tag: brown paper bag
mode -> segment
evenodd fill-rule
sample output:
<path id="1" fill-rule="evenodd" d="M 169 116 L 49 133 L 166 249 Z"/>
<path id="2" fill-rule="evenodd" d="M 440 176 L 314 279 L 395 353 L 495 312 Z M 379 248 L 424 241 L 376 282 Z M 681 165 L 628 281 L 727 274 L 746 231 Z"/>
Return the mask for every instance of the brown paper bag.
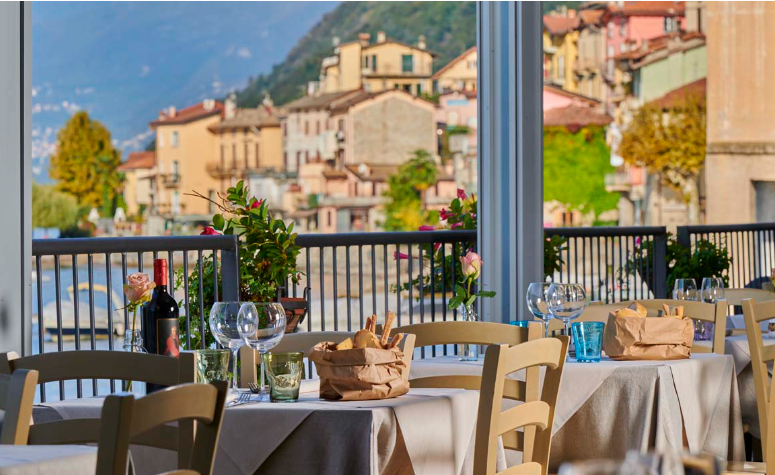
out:
<path id="1" fill-rule="evenodd" d="M 393 398 L 407 393 L 409 389 L 408 377 L 409 369 L 403 361 L 404 356 L 402 351 L 396 347 L 388 349 L 367 348 L 361 349 L 335 350 L 335 343 L 323 342 L 314 346 L 309 353 L 309 359 L 315 363 L 320 382 L 320 396 L 325 399 L 342 400 L 365 400 Z"/>
<path id="2" fill-rule="evenodd" d="M 690 357 L 694 336 L 694 327 L 691 318 L 657 317 L 620 317 L 609 313 L 608 321 L 604 330 L 603 349 L 612 360 L 663 360 L 686 359 Z"/>

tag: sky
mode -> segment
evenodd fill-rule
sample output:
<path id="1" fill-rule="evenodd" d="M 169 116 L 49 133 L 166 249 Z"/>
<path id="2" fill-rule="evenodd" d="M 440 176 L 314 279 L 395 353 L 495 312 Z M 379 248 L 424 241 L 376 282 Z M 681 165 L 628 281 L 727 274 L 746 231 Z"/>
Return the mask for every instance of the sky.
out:
<path id="1" fill-rule="evenodd" d="M 33 174 L 37 182 L 49 182 L 47 168 L 49 155 L 55 150 L 57 132 L 76 111 L 85 110 L 110 130 L 116 146 L 124 151 L 124 158 L 132 151 L 142 149 L 153 136 L 147 124 L 157 117 L 160 110 L 171 105 L 182 108 L 207 98 L 223 98 L 229 91 L 245 87 L 249 77 L 269 72 L 322 16 L 336 7 L 337 2 L 33 2 Z"/>

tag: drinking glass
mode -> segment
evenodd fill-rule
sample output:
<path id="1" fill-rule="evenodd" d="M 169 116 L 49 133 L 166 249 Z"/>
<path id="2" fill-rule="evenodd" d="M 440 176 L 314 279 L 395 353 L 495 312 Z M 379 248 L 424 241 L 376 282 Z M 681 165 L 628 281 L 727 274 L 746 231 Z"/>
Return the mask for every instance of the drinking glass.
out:
<path id="1" fill-rule="evenodd" d="M 276 302 L 262 303 L 255 303 L 245 302 L 239 311 L 238 323 L 239 333 L 246 344 L 259 352 L 262 356 L 279 343 L 283 336 L 286 328 L 286 313 L 281 304 Z M 264 400 L 266 395 L 265 386 L 265 366 L 262 359 L 260 374 L 260 387 L 259 400 Z"/>
<path id="2" fill-rule="evenodd" d="M 217 381 L 228 381 L 228 366 L 230 351 L 226 349 L 197 349 L 195 353 L 197 372 L 197 382 L 207 384 Z"/>
<path id="3" fill-rule="evenodd" d="M 693 279 L 676 279 L 674 284 L 673 295 L 673 299 L 678 300 L 698 300 L 697 295 L 697 289 L 695 280 Z"/>
<path id="4" fill-rule="evenodd" d="M 599 362 L 601 358 L 603 333 L 605 324 L 602 322 L 576 322 L 571 325 L 572 332 L 575 343 L 576 357 L 576 362 Z"/>
<path id="5" fill-rule="evenodd" d="M 551 285 L 547 293 L 547 298 L 548 308 L 552 316 L 562 321 L 564 325 L 564 334 L 570 336 L 569 329 L 569 325 L 570 321 L 579 317 L 583 312 L 586 306 L 586 294 L 584 288 L 578 284 L 570 284 L 556 283 Z"/>
<path id="6" fill-rule="evenodd" d="M 262 368 L 265 367 L 269 382 L 269 387 L 270 401 L 275 402 L 294 402 L 298 400 L 300 386 L 303 375 L 303 353 L 299 352 L 283 353 L 270 353 L 262 354 Z"/>
<path id="7" fill-rule="evenodd" d="M 719 300 L 724 299 L 724 287 L 723 278 L 707 277 L 702 280 L 700 293 L 700 297 L 703 302 L 715 304 Z M 711 341 L 713 337 L 713 330 L 714 324 L 710 322 L 699 321 L 695 320 L 695 339 L 701 341 Z"/>
<path id="8" fill-rule="evenodd" d="M 214 303 L 210 313 L 209 324 L 211 331 L 218 342 L 223 346 L 231 350 L 233 356 L 232 361 L 232 370 L 233 374 L 231 387 L 234 392 L 239 391 L 237 380 L 237 375 L 238 367 L 237 363 L 240 349 L 244 344 L 238 325 L 238 315 L 243 302 L 231 301 L 229 302 L 218 302 Z"/>
<path id="9" fill-rule="evenodd" d="M 547 293 L 552 284 L 545 282 L 540 282 L 536 283 L 530 283 L 527 290 L 527 304 L 530 311 L 534 316 L 543 320 L 545 327 L 546 337 L 549 337 L 549 322 L 552 317 L 547 304 Z"/>

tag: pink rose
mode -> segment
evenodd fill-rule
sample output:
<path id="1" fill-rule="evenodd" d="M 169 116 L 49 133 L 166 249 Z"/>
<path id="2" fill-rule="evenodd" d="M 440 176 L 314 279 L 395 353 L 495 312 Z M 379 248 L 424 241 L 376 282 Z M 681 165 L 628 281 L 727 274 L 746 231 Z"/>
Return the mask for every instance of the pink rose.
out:
<path id="1" fill-rule="evenodd" d="M 394 260 L 404 260 L 409 259 L 409 255 L 395 251 L 393 256 Z"/>
<path id="2" fill-rule="evenodd" d="M 206 226 L 200 234 L 201 235 L 219 235 L 219 234 L 213 227 L 207 226 Z"/>
<path id="3" fill-rule="evenodd" d="M 473 251 L 469 251 L 465 256 L 461 256 L 460 260 L 462 267 L 462 272 L 464 276 L 469 277 L 476 279 L 479 275 L 482 265 L 482 261 L 479 255 Z"/>
<path id="4" fill-rule="evenodd" d="M 124 292 L 128 301 L 133 304 L 136 304 L 150 301 L 153 288 L 155 288 L 155 283 L 151 281 L 148 275 L 143 273 L 133 273 L 127 277 L 127 282 L 124 286 Z"/>
<path id="5" fill-rule="evenodd" d="M 466 193 L 465 190 L 461 189 L 457 189 L 457 198 L 462 200 L 466 200 L 468 198 Z"/>
<path id="6" fill-rule="evenodd" d="M 430 225 L 422 225 L 417 229 L 420 231 L 435 231 L 436 229 L 434 226 Z"/>

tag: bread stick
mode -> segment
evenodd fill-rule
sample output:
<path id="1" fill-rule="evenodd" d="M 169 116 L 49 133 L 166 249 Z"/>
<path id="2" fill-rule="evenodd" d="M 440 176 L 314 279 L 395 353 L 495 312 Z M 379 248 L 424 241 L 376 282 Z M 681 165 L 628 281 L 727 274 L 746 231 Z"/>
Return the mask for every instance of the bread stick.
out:
<path id="1" fill-rule="evenodd" d="M 386 316 L 385 324 L 384 324 L 380 341 L 383 348 L 388 348 L 388 345 L 390 336 L 390 332 L 394 321 L 396 316 L 394 312 L 389 311 Z"/>
<path id="2" fill-rule="evenodd" d="M 402 340 L 404 338 L 404 334 L 399 333 L 394 336 L 391 341 L 389 345 L 389 349 L 390 348 L 398 347 L 397 346 Z"/>

